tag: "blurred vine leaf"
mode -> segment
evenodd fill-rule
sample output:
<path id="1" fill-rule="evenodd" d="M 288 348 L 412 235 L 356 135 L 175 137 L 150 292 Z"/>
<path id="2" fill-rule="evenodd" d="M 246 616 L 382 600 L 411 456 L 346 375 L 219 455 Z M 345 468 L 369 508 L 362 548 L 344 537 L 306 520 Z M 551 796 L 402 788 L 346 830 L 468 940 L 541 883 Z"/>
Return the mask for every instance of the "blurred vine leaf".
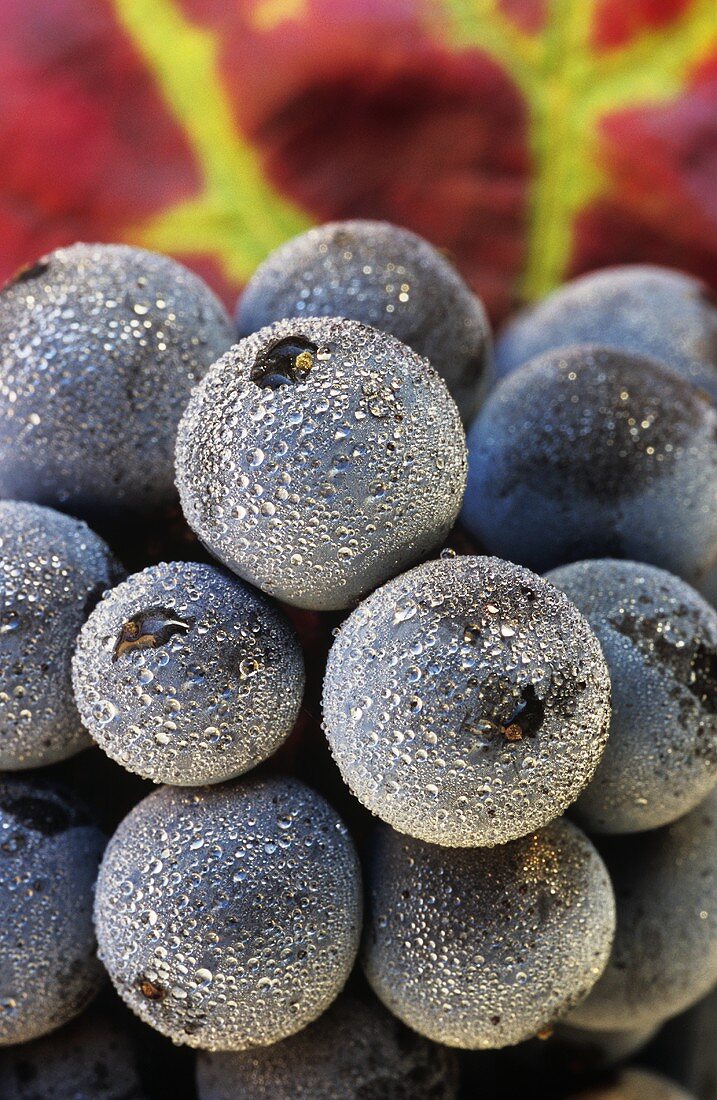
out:
<path id="1" fill-rule="evenodd" d="M 0 7 L 0 96 L 10 109 L 0 114 L 0 149 L 7 172 L 0 184 L 1 275 L 57 244 L 78 238 L 121 239 L 174 254 L 198 269 L 229 301 L 271 248 L 314 222 L 334 217 L 382 217 L 407 225 L 449 250 L 499 320 L 519 299 L 539 297 L 572 273 L 615 262 L 642 260 L 678 265 L 717 283 L 717 8 L 714 0 L 464 0 L 6 0 Z"/>
<path id="2" fill-rule="evenodd" d="M 529 129 L 532 160 L 529 243 L 522 285 L 525 298 L 539 298 L 562 281 L 570 266 L 576 217 L 594 201 L 609 193 L 611 184 L 601 122 L 618 111 L 673 101 L 688 87 L 692 75 L 704 58 L 717 54 L 717 5 L 711 0 L 634 1 L 632 7 L 621 0 L 558 0 L 542 6 L 543 14 L 522 28 L 520 14 L 537 8 L 535 3 L 501 3 L 496 0 L 444 0 L 443 9 L 449 14 L 448 39 L 460 47 L 481 46 L 498 58 L 522 90 L 529 109 Z M 715 81 L 713 103 L 715 114 L 709 153 L 713 169 L 717 171 L 717 85 Z M 638 159 L 642 150 L 632 150 Z"/>
<path id="3" fill-rule="evenodd" d="M 216 37 L 185 19 L 173 0 L 114 0 L 118 16 L 146 60 L 168 105 L 190 142 L 205 183 L 199 195 L 166 210 L 128 236 L 139 237 L 146 247 L 164 252 L 201 252 L 217 253 L 228 276 L 243 282 L 272 248 L 310 225 L 310 218 L 272 188 L 265 179 L 256 152 L 237 129 L 219 71 Z"/>

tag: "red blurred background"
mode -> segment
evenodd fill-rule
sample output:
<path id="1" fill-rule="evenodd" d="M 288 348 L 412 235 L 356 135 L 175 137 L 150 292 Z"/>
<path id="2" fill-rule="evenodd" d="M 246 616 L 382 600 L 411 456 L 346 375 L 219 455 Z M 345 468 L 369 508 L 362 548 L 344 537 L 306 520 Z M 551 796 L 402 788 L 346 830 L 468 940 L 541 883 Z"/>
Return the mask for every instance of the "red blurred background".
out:
<path id="1" fill-rule="evenodd" d="M 646 260 L 675 265 L 717 284 L 717 4 L 712 0 L 317 0 L 0 0 L 0 278 L 57 245 L 77 240 L 123 240 L 173 254 L 193 266 L 231 303 L 258 261 L 275 245 L 312 222 L 350 215 L 380 217 L 409 226 L 450 251 L 498 321 L 518 300 L 539 296 L 571 274 L 616 262 Z"/>

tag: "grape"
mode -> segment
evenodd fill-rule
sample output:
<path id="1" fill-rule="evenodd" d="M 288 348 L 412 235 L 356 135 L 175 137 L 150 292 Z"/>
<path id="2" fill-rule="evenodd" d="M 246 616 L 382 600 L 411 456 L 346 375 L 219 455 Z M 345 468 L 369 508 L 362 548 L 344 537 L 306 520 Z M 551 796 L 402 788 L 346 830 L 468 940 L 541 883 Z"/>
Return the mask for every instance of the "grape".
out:
<path id="1" fill-rule="evenodd" d="M 83 721 L 97 743 L 118 763 L 154 781 L 193 786 L 222 781 L 242 774 L 272 754 L 291 732 L 300 708 L 304 684 L 303 656 L 293 630 L 283 614 L 261 594 L 212 565 L 179 562 L 154 566 L 130 577 L 98 604 L 80 633 L 73 664 L 75 694 Z"/>
<path id="2" fill-rule="evenodd" d="M 385 826 L 379 828 L 369 872 L 369 908 L 364 946 L 364 969 L 373 989 L 389 1009 L 412 1028 L 436 1041 L 463 1048 L 498 1048 L 521 1042 L 548 1028 L 588 994 L 607 962 L 615 926 L 614 898 L 606 868 L 590 841 L 570 822 L 562 818 L 534 834 L 492 849 L 447 849 L 402 836 Z"/>
<path id="3" fill-rule="evenodd" d="M 138 1072 L 136 1051 L 130 1036 L 112 1020 L 92 1011 L 51 1035 L 3 1052 L 0 1056 L 0 1096 L 5 1100 L 147 1100 Z"/>
<path id="4" fill-rule="evenodd" d="M 607 746 L 595 776 L 578 801 L 575 813 L 590 832 L 625 833 L 663 826 L 695 807 L 717 784 L 717 613 L 687 584 L 663 570 L 641 564 L 611 560 L 593 560 L 562 567 L 548 574 L 548 579 L 562 590 L 587 618 L 600 643 L 609 667 L 612 689 L 612 718 Z"/>
<path id="5" fill-rule="evenodd" d="M 210 551 L 241 577 L 286 602 L 313 609 L 344 608 L 396 572 L 414 563 L 444 539 L 457 517 L 466 481 L 465 442 L 458 412 L 441 379 L 425 361 L 393 337 L 354 321 L 326 318 L 281 321 L 244 340 L 216 364 L 194 392 L 181 422 L 177 442 L 177 482 L 186 519 Z"/>
<path id="6" fill-rule="evenodd" d="M 83 805 L 68 793 L 40 779 L 28 780 L 7 776 L 0 779 L 0 1046 L 24 1043 L 53 1031 L 77 1016 L 101 988 L 103 973 L 96 956 L 91 914 L 94 884 L 105 841 L 101 832 L 91 822 Z"/>
<path id="7" fill-rule="evenodd" d="M 707 800 L 682 819 L 652 832 L 599 840 L 599 849 L 610 871 L 617 902 L 617 932 L 608 966 L 587 999 L 571 1013 L 570 1022 L 586 1028 L 647 1028 L 694 1005 L 717 981 L 717 866 L 714 859 L 717 848 L 717 793 L 711 794 Z"/>
<path id="8" fill-rule="evenodd" d="M 444 255 L 416 234 L 383 221 L 353 220 L 317 226 L 278 247 L 255 271 L 238 303 L 237 318 L 240 334 L 244 336 L 280 319 L 313 316 L 347 317 L 392 334 L 429 360 L 444 378 L 465 419 L 472 416 L 490 374 L 492 351 L 490 330 L 484 307 Z"/>
<path id="9" fill-rule="evenodd" d="M 588 274 L 568 282 L 537 304 L 524 310 L 505 326 L 496 347 L 496 369 L 503 376 L 542 353 L 567 344 L 601 343 L 624 351 L 656 358 L 680 374 L 690 383 L 706 390 L 713 400 L 717 399 L 717 310 L 704 283 L 682 272 L 651 265 L 634 264 L 614 267 Z"/>
<path id="10" fill-rule="evenodd" d="M 240 1050 L 277 1041 L 291 1035 L 316 1018 L 340 992 L 354 962 L 361 926 L 361 883 L 356 853 L 340 818 L 320 796 L 294 779 L 254 779 L 197 790 L 164 787 L 148 796 L 124 820 L 110 842 L 99 874 L 95 911 L 99 953 L 120 996 L 140 1018 L 176 1042 L 210 1050 Z"/>
<path id="11" fill-rule="evenodd" d="M 703 393 L 656 361 L 600 346 L 574 346 L 550 351 L 510 375 L 492 392 L 469 432 L 469 472 L 462 517 L 471 534 L 491 553 L 516 560 L 540 572 L 572 560 L 597 557 L 626 558 L 657 565 L 689 580 L 706 571 L 717 556 L 717 511 L 714 500 L 717 471 L 717 410 Z"/>
<path id="12" fill-rule="evenodd" d="M 203 1054 L 199 1056 L 197 1073 L 199 1100 L 291 1100 L 437 1100 L 455 1100 L 458 1070 L 454 1053 L 410 1031 L 374 1000 L 369 1003 L 344 995 L 315 1022 L 295 1035 L 278 1043 L 242 1053 Z"/>
<path id="13" fill-rule="evenodd" d="M 502 843 L 528 833 L 560 815 L 592 778 L 606 743 L 610 713 L 608 672 L 600 648 L 586 621 L 555 587 L 523 568 L 497 559 L 465 556 L 429 562 L 384 585 L 364 601 L 342 627 L 329 655 L 324 685 L 324 716 L 328 740 L 344 779 L 364 805 L 401 832 L 444 845 L 472 846 Z"/>
<path id="14" fill-rule="evenodd" d="M 689 1093 L 663 1076 L 647 1070 L 628 1068 L 620 1072 L 612 1083 L 574 1095 L 571 1100 L 695 1100 Z"/>
<path id="15" fill-rule="evenodd" d="M 0 496 L 53 505 L 84 516 L 112 516 L 149 512 L 174 500 L 173 451 L 177 424 L 192 388 L 211 364 L 232 345 L 232 324 L 222 305 L 204 282 L 173 259 L 127 245 L 79 243 L 53 252 L 19 273 L 0 294 Z"/>
<path id="16" fill-rule="evenodd" d="M 0 500 L 0 769 L 12 771 L 52 764 L 73 755 L 92 744 L 75 705 L 71 679 L 71 660 L 77 636 L 82 624 L 103 591 L 121 578 L 122 571 L 106 544 L 82 522 L 40 505 Z"/>

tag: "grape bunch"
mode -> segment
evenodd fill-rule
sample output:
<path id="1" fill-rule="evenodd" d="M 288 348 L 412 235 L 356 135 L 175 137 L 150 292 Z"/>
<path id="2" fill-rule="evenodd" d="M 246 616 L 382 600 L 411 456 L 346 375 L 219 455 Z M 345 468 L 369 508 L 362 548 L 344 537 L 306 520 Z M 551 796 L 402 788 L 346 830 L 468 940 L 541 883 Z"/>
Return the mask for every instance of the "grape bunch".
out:
<path id="1" fill-rule="evenodd" d="M 350 221 L 318 227 L 284 244 L 255 271 L 232 318 L 203 282 L 173 260 L 125 245 L 74 245 L 38 259 L 0 291 L 0 1084 L 6 1100 L 460 1100 L 503 1100 L 532 1091 L 559 1100 L 690 1100 L 682 1085 L 627 1063 L 670 1021 L 717 986 L 717 488 L 717 310 L 700 284 L 676 271 L 632 265 L 577 279 L 512 320 L 494 345 L 484 307 L 444 255 L 414 233 L 382 222 Z"/>

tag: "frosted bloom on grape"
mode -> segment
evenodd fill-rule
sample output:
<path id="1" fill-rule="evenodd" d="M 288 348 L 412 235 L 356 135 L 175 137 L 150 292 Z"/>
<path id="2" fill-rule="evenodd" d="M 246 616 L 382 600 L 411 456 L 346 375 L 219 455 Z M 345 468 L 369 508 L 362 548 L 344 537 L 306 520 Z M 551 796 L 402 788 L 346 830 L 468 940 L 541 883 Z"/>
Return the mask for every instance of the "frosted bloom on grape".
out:
<path id="1" fill-rule="evenodd" d="M 151 510 L 174 500 L 173 453 L 176 428 L 192 387 L 233 341 L 233 326 L 222 304 L 204 282 L 175 259 L 121 244 L 77 244 L 51 252 L 24 270 L 0 290 L 0 496 L 53 505 L 85 516 Z"/>
<path id="2" fill-rule="evenodd" d="M 373 999 L 369 1003 L 343 994 L 319 1019 L 296 1035 L 275 1044 L 240 1053 L 201 1053 L 198 1059 L 197 1076 L 199 1100 L 285 1100 L 389 1100 L 456 1100 L 458 1069 L 455 1053 L 412 1032 Z"/>
<path id="3" fill-rule="evenodd" d="M 598 643 L 587 622 L 561 591 L 528 570 L 499 559 L 467 556 L 428 562 L 391 581 L 369 596 L 343 624 L 329 655 L 323 697 L 325 727 L 332 751 L 347 785 L 368 808 L 399 831 L 445 846 L 498 845 L 530 832 L 562 814 L 592 778 L 606 744 L 610 710 L 610 677 Z"/>
<path id="4" fill-rule="evenodd" d="M 0 1047 L 23 1043 L 55 1030 L 76 1016 L 98 992 L 104 978 L 97 958 L 92 919 L 93 891 L 105 838 L 89 818 L 84 807 L 67 792 L 40 780 L 31 781 L 9 776 L 0 779 Z"/>
<path id="5" fill-rule="evenodd" d="M 717 509 L 714 502 L 717 479 L 717 410 L 704 393 L 656 360 L 599 345 L 581 345 L 548 351 L 505 378 L 490 395 L 469 431 L 469 473 L 462 516 L 464 524 L 489 552 L 512 558 L 539 571 L 584 558 L 615 557 L 649 562 L 690 580 L 699 577 L 717 559 Z"/>
<path id="6" fill-rule="evenodd" d="M 447 849 L 401 835 L 381 825 L 368 872 L 368 911 L 363 954 L 364 968 L 373 989 L 390 1010 L 421 1034 L 452 1046 L 468 1048 L 499 1048 L 521 1042 L 550 1027 L 590 991 L 607 962 L 615 926 L 614 898 L 606 868 L 587 836 L 563 818 L 534 834 L 492 849 Z"/>
<path id="7" fill-rule="evenodd" d="M 491 373 L 492 343 L 486 310 L 445 255 L 415 233 L 385 222 L 366 220 L 350 220 L 320 225 L 280 245 L 254 272 L 238 303 L 237 322 L 242 337 L 280 319 L 313 316 L 348 317 L 392 334 L 429 361 L 443 377 L 465 420 L 471 419 Z"/>
<path id="8" fill-rule="evenodd" d="M 148 796 L 123 820 L 109 845 L 98 876 L 95 918 L 100 955 L 120 996 L 142 1020 L 178 1043 L 215 1051 L 241 1050 L 287 1038 L 318 1017 L 340 992 L 354 962 L 360 933 L 362 904 L 360 872 L 354 847 L 340 818 L 321 796 L 294 779 L 252 779 L 198 790 L 164 787 Z"/>
<path id="9" fill-rule="evenodd" d="M 426 555 L 448 535 L 460 508 L 466 477 L 465 441 L 458 411 L 442 380 L 428 364 L 394 337 L 353 321 L 327 317 L 281 321 L 241 341 L 212 368 L 190 399 L 177 437 L 177 482 L 186 519 L 211 552 L 238 575 L 281 600 L 311 609 L 335 609 L 349 606 L 369 590 Z"/>
<path id="10" fill-rule="evenodd" d="M 586 1000 L 571 1013 L 569 1022 L 585 1028 L 640 1028 L 654 1025 L 685 1010 L 707 993 L 717 981 L 717 867 L 714 860 L 717 847 L 717 793 L 711 794 L 706 801 L 684 817 L 660 829 L 631 836 L 601 837 L 598 847 L 608 867 L 616 894 L 617 928 L 611 956 L 604 973 Z"/>
<path id="11" fill-rule="evenodd" d="M 81 630 L 72 666 L 75 694 L 83 721 L 97 743 L 119 764 L 157 782 L 196 787 L 237 777 L 271 755 L 290 733 L 300 709 L 304 684 L 303 660 L 299 643 L 285 615 L 263 595 L 215 566 L 190 562 L 176 562 L 147 568 L 106 594 Z"/>
<path id="12" fill-rule="evenodd" d="M 659 827 L 685 814 L 707 796 L 717 783 L 717 613 L 688 584 L 661 569 L 642 564 L 606 559 L 580 562 L 554 570 L 547 576 L 585 615 L 598 638 L 609 667 L 612 687 L 612 715 L 608 745 L 593 779 L 579 799 L 575 811 L 590 832 L 626 833 Z"/>
<path id="13" fill-rule="evenodd" d="M 121 570 L 105 542 L 80 521 L 39 505 L 9 501 L 0 501 L 0 769 L 13 771 L 47 765 L 65 759 L 92 744 L 75 706 L 71 680 L 71 661 L 77 635 L 84 621 L 104 590 L 120 579 Z"/>

